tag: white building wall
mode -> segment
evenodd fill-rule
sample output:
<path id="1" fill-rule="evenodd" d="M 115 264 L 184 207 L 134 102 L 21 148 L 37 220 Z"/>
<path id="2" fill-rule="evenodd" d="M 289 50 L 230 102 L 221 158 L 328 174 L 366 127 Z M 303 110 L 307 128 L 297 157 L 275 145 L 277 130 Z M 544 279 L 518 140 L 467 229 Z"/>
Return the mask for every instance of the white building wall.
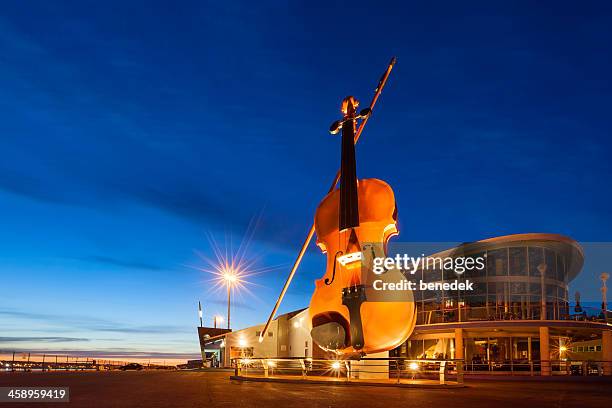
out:
<path id="1" fill-rule="evenodd" d="M 225 337 L 225 358 L 224 365 L 229 367 L 231 358 L 238 358 L 242 356 L 247 356 L 252 352 L 250 357 L 259 358 L 271 358 L 284 356 L 295 357 L 312 357 L 313 349 L 313 343 L 310 335 L 311 327 L 310 320 L 308 317 L 308 309 L 306 309 L 289 319 L 276 319 L 272 321 L 269 329 L 262 343 L 259 343 L 259 334 L 263 329 L 264 325 L 260 325 L 254 326 L 228 333 Z M 281 330 L 285 331 L 289 334 L 281 341 L 278 334 Z M 280 323 L 284 327 L 279 327 Z"/>
<path id="2" fill-rule="evenodd" d="M 261 343 L 259 343 L 259 334 L 263 329 L 264 325 L 259 325 L 228 333 L 225 337 L 226 358 L 224 362 L 226 366 L 230 366 L 230 358 L 239 357 L 241 352 L 249 354 L 252 352 L 252 357 L 258 358 L 273 357 L 278 355 L 277 343 L 278 327 L 277 321 L 272 321 L 268 332 Z"/>
<path id="3" fill-rule="evenodd" d="M 289 320 L 289 344 L 290 348 L 289 352 L 291 357 L 312 357 L 312 349 L 313 345 L 311 335 L 310 337 L 311 323 L 308 317 L 308 309 L 306 309 L 301 312 Z"/>

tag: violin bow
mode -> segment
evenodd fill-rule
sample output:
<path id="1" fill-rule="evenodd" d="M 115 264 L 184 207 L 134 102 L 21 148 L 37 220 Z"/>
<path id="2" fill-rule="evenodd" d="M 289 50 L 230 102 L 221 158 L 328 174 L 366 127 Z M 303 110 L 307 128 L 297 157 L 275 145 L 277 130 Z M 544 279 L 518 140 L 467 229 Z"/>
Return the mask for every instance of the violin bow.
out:
<path id="1" fill-rule="evenodd" d="M 285 295 L 290 285 L 315 232 L 315 226 L 313 222 L 295 261 L 272 311 L 259 337 L 259 342 L 262 342 L 271 322 L 276 314 Z M 379 97 L 396 62 L 396 57 L 392 57 L 385 71 L 379 81 L 369 107 L 371 113 L 373 109 L 377 102 Z M 357 130 L 354 140 L 356 145 L 366 124 L 371 116 L 371 114 L 364 117 Z M 341 172 L 339 169 L 328 191 L 329 194 L 334 190 L 341 177 Z"/>

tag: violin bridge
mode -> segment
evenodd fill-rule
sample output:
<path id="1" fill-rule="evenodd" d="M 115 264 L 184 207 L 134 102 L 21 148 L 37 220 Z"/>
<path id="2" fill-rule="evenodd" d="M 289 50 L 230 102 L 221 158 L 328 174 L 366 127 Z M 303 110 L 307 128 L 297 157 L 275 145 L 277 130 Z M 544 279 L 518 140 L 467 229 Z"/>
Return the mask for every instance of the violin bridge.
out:
<path id="1" fill-rule="evenodd" d="M 338 257 L 337 260 L 341 265 L 345 267 L 349 267 L 356 263 L 361 261 L 363 259 L 362 252 L 353 252 Z"/>

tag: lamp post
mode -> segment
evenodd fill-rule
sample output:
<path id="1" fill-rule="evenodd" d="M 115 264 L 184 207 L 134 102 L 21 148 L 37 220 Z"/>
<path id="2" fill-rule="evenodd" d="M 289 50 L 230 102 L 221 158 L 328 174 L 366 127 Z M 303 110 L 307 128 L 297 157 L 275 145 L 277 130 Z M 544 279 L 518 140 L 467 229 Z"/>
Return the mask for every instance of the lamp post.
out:
<path id="1" fill-rule="evenodd" d="M 223 317 L 218 315 L 215 315 L 214 318 L 214 328 L 217 328 L 217 324 L 223 322 Z"/>
<path id="2" fill-rule="evenodd" d="M 230 317 L 231 293 L 231 280 L 227 280 L 226 284 L 227 286 L 227 329 L 230 329 Z"/>
<path id="3" fill-rule="evenodd" d="M 537 266 L 539 274 L 540 272 L 541 284 L 540 282 L 541 290 L 541 305 L 540 320 L 546 320 L 547 316 L 546 294 L 545 285 L 545 276 L 547 269 L 547 264 L 542 263 Z"/>
<path id="4" fill-rule="evenodd" d="M 607 287 L 606 282 L 609 278 L 609 274 L 604 272 L 600 274 L 600 278 L 602 282 L 601 292 L 602 294 L 602 310 L 603 316 L 605 321 L 607 321 Z"/>
<path id="5" fill-rule="evenodd" d="M 200 323 L 200 327 L 203 327 L 203 313 L 200 300 L 199 302 L 198 300 L 198 312 Z"/>
<path id="6" fill-rule="evenodd" d="M 233 285 L 237 280 L 237 276 L 235 272 L 230 269 L 223 274 L 223 278 L 226 284 L 227 290 L 227 329 L 230 329 L 230 311 L 231 293 L 231 289 Z"/>

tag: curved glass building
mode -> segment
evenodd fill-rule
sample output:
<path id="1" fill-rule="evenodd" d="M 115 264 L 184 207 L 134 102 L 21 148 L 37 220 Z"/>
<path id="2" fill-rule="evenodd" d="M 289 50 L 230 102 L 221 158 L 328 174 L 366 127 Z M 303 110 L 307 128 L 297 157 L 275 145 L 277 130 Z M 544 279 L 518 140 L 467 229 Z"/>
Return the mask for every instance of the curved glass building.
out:
<path id="1" fill-rule="evenodd" d="M 569 306 L 568 284 L 581 270 L 584 260 L 582 248 L 576 241 L 564 236 L 553 234 L 520 234 L 494 238 L 466 244 L 429 256 L 442 258 L 451 257 L 484 258 L 484 268 L 467 270 L 461 275 L 452 270 L 432 269 L 418 270 L 413 279 L 434 282 L 469 281 L 473 283 L 473 291 L 414 291 L 418 314 L 416 329 L 407 342 L 392 352 L 392 355 L 410 358 L 460 358 L 465 360 L 467 370 L 540 371 L 544 376 L 558 370 L 562 361 L 571 361 L 572 344 L 582 341 L 591 341 L 598 338 L 605 343 L 612 341 L 610 326 L 606 322 L 579 318 L 571 313 Z"/>
<path id="2" fill-rule="evenodd" d="M 491 239 L 463 245 L 431 256 L 442 258 L 450 257 L 483 258 L 485 267 L 480 270 L 474 268 L 461 274 L 439 269 L 419 270 L 414 278 L 428 282 L 450 282 L 459 279 L 473 282 L 474 289 L 468 292 L 456 291 L 415 291 L 418 312 L 418 324 L 425 324 L 472 321 L 523 320 L 561 320 L 569 318 L 568 284 L 579 272 L 583 263 L 582 249 L 576 242 L 563 236 L 548 234 L 522 234 Z"/>

